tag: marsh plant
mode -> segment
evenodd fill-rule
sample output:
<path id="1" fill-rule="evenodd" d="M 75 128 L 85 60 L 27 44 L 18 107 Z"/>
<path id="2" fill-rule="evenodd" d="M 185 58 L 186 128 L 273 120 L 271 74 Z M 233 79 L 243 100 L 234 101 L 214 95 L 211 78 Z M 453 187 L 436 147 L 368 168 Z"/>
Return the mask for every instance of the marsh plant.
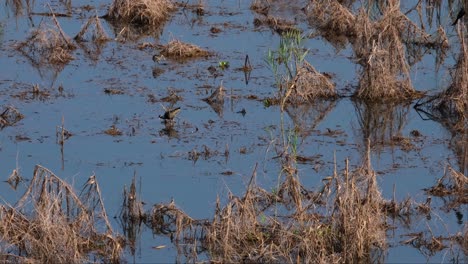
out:
<path id="1" fill-rule="evenodd" d="M 283 33 L 280 38 L 280 42 L 277 50 L 269 50 L 265 60 L 272 71 L 274 75 L 276 83 L 280 93 L 282 93 L 283 87 L 283 82 L 287 83 L 296 75 L 297 71 L 302 65 L 308 53 L 308 49 L 305 49 L 303 45 L 303 37 L 299 30 L 291 30 Z"/>

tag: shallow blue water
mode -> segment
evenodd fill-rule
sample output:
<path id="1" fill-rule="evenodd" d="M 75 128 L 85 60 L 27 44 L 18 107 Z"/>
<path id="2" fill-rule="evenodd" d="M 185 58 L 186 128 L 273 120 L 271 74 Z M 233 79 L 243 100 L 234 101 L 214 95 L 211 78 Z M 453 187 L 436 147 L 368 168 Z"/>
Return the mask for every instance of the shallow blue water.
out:
<path id="1" fill-rule="evenodd" d="M 280 38 L 266 27 L 254 28 L 250 1 L 206 1 L 208 14 L 199 21 L 191 22 L 197 16 L 188 10 L 179 10 L 165 27 L 158 41 L 163 44 L 174 38 L 216 51 L 216 56 L 183 64 L 171 61 L 165 66 L 152 61 L 153 50 L 138 50 L 137 44 L 155 41 L 151 36 L 124 43 L 112 41 L 105 45 L 97 61 L 91 60 L 81 48 L 74 52 L 75 59 L 58 72 L 48 67 L 36 68 L 11 47 L 30 33 L 31 23 L 26 16 L 14 17 L 10 9 L 5 8 L 0 16 L 1 31 L 0 36 L 0 106 L 12 105 L 26 116 L 21 121 L 0 131 L 0 175 L 5 181 L 14 168 L 19 168 L 22 176 L 31 179 L 34 165 L 41 164 L 79 188 L 94 173 L 99 181 L 108 215 L 116 215 L 122 202 L 123 186 L 129 186 L 135 173 L 141 182 L 141 199 L 147 203 L 147 210 L 154 203 L 173 201 L 193 218 L 211 218 L 217 195 L 226 198 L 228 190 L 237 195 L 242 194 L 257 163 L 257 182 L 267 190 L 276 187 L 280 168 L 273 143 L 280 138 L 281 114 L 277 107 L 266 108 L 260 100 L 249 100 L 244 96 L 255 95 L 260 99 L 275 95 L 274 79 L 264 60 L 269 49 L 276 49 Z M 383 130 L 386 137 L 399 135 L 410 138 L 417 149 L 406 151 L 397 146 L 373 147 L 371 164 L 379 174 L 378 182 L 384 198 L 392 200 L 394 188 L 398 201 L 410 197 L 421 203 L 426 199 L 422 189 L 432 186 L 442 175 L 447 164 L 457 167 L 457 158 L 449 147 L 451 134 L 438 122 L 422 120 L 410 104 L 394 108 L 393 129 Z M 359 106 L 347 98 L 310 107 L 306 112 L 310 118 L 295 118 L 293 110 L 283 114 L 286 128 L 292 129 L 295 123 L 303 128 L 298 147 L 298 154 L 309 157 L 319 155 L 316 165 L 299 165 L 299 175 L 304 185 L 309 188 L 320 186 L 322 178 L 332 175 L 335 154 L 338 169 L 344 169 L 344 159 L 349 159 L 352 169 L 362 162 L 366 144 L 357 108 L 366 113 L 366 106 Z M 318 37 L 304 41 L 304 45 L 311 50 L 307 59 L 318 71 L 331 73 L 339 91 L 347 93 L 357 85 L 357 67 L 350 59 L 350 48 L 338 51 Z M 136 257 L 127 253 L 128 261 L 145 262 L 174 262 L 178 254 L 167 237 L 154 236 L 144 227 Z M 450 82 L 447 67 L 454 65 L 451 55 L 438 73 L 434 69 L 434 56 L 426 56 L 412 71 L 413 84 L 418 90 L 435 92 L 447 87 Z M 159 99 L 169 94 L 167 88 L 176 89 L 183 100 L 177 103 L 182 109 L 176 124 L 177 137 L 169 137 L 163 133 L 164 126 L 157 117 L 164 111 L 160 104 L 148 102 L 148 95 L 153 94 Z M 399 246 L 389 249 L 385 262 L 447 262 L 443 252 L 427 259 L 413 248 Z M 440 216 L 430 221 L 423 219 L 417 229 L 424 229 L 426 223 L 434 227 L 435 232 L 452 234 L 463 230 L 463 226 L 457 223 L 453 213 L 437 212 Z M 74 11 L 72 18 L 58 18 L 66 34 L 74 36 L 83 24 L 94 12 Z M 208 96 L 222 82 L 228 91 L 222 114 L 218 114 L 202 99 Z M 19 99 L 13 96 L 32 89 L 34 83 L 51 94 L 43 99 Z M 63 158 L 56 140 L 56 127 L 61 125 L 62 117 L 66 128 L 74 135 L 65 142 Z M 0 184 L 1 199 L 14 204 L 26 186 L 14 191 L 6 184 Z M 99 15 L 105 14 L 109 1 L 72 1 L 77 10 L 85 3 L 96 7 Z M 234 70 L 243 65 L 247 53 L 254 68 L 249 84 L 245 84 L 243 72 Z M 206 69 L 225 60 L 232 66 L 215 79 Z M 189 151 L 203 152 L 205 144 L 215 154 L 205 160 L 202 156 L 195 162 L 189 159 Z M 103 133 L 113 124 L 123 132 L 122 136 L 112 137 Z M 103 92 L 105 88 L 121 89 L 124 95 L 108 95 Z M 222 32 L 214 36 L 208 31 L 213 24 L 222 28 Z M 398 230 L 393 243 L 405 240 L 398 235 L 416 231 Z M 55 0 L 51 6 L 58 12 L 64 12 L 64 6 Z M 416 129 L 422 133 L 422 139 L 412 139 L 410 132 Z M 155 66 L 166 71 L 154 79 L 152 71 Z M 33 10 L 41 13 L 49 9 L 37 2 Z M 327 129 L 342 131 L 337 137 L 326 136 Z M 34 26 L 42 20 L 50 23 L 47 17 L 33 16 Z M 114 38 L 110 24 L 102 21 L 110 37 Z M 317 113 L 323 113 L 324 105 L 328 112 L 317 122 Z M 152 250 L 151 246 L 168 245 L 164 250 Z M 26 136 L 28 140 L 17 140 L 17 135 Z M 301 20 L 300 27 L 312 31 Z M 245 108 L 247 113 L 243 116 L 237 112 Z M 61 94 L 57 89 L 62 83 L 64 90 Z M 230 177 L 220 174 L 232 170 Z M 114 222 L 115 231 L 120 232 L 118 224 Z M 379 126 L 372 129 L 379 136 Z M 223 155 L 227 148 L 229 152 L 228 159 Z M 244 155 L 240 150 L 244 146 L 247 150 Z M 379 115 L 368 109 L 368 114 Z"/>

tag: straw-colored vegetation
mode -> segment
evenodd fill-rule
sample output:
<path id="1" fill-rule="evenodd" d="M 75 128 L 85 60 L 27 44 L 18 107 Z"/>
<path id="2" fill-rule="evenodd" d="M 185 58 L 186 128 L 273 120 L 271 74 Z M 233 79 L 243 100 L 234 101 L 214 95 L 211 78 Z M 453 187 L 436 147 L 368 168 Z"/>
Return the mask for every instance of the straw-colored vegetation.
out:
<path id="1" fill-rule="evenodd" d="M 319 34 L 337 47 L 343 48 L 347 42 L 351 43 L 357 62 L 362 66 L 358 89 L 355 94 L 357 98 L 376 100 L 403 100 L 417 97 L 421 94 L 415 91 L 410 80 L 410 66 L 421 59 L 424 54 L 423 50 L 432 49 L 437 51 L 439 64 L 445 55 L 448 43 L 445 33 L 441 27 L 432 37 L 400 11 L 400 0 L 383 1 L 369 1 L 367 9 L 361 8 L 355 15 L 345 4 L 335 0 L 318 1 L 312 0 L 304 9 L 309 19 L 309 23 L 318 29 Z"/>
<path id="2" fill-rule="evenodd" d="M 111 39 L 107 36 L 107 35 L 100 21 L 99 17 L 95 16 L 96 17 L 91 17 L 83 26 L 80 31 L 74 38 L 77 42 L 88 41 L 86 42 L 90 42 L 101 43 Z"/>
<path id="3" fill-rule="evenodd" d="M 278 189 L 270 192 L 261 188 L 255 184 L 255 171 L 245 193 L 241 198 L 231 194 L 226 205 L 222 207 L 218 198 L 213 219 L 209 222 L 192 219 L 171 203 L 166 205 L 162 204 L 155 205 L 152 214 L 151 223 L 153 230 L 157 230 L 175 233 L 176 243 L 181 244 L 191 241 L 189 245 L 185 244 L 186 252 L 197 252 L 198 244 L 209 251 L 210 260 L 216 263 L 235 262 L 261 262 L 290 263 L 294 262 L 319 263 L 369 262 L 382 257 L 381 252 L 386 248 L 385 227 L 385 216 L 381 208 L 383 201 L 377 188 L 374 171 L 366 166 L 352 172 L 347 169 L 341 173 L 336 172 L 319 191 L 308 191 L 300 183 L 297 175 L 288 173 Z"/>
<path id="4" fill-rule="evenodd" d="M 2 239 L 2 245 L 0 249 L 0 262 L 8 263 L 77 263 L 97 261 L 108 262 L 115 262 L 120 260 L 122 248 L 122 241 L 113 233 L 102 202 L 100 189 L 95 176 L 91 176 L 79 195 L 75 191 L 69 184 L 44 167 L 37 165 L 27 190 L 15 206 L 7 205 L 0 205 L 0 235 Z"/>
<path id="5" fill-rule="evenodd" d="M 208 57 L 212 55 L 212 53 L 195 45 L 183 42 L 177 39 L 173 39 L 167 44 L 160 47 L 160 53 L 168 58 L 177 59 L 185 59 L 203 57 Z"/>
<path id="6" fill-rule="evenodd" d="M 114 0 L 108 11 L 108 18 L 115 20 L 130 23 L 139 26 L 155 26 L 157 27 L 167 21 L 171 14 L 175 10 L 175 6 L 171 0 Z"/>
<path id="7" fill-rule="evenodd" d="M 33 61 L 38 64 L 42 64 L 44 63 L 56 65 L 63 65 L 74 59 L 72 52 L 76 47 L 68 36 L 64 33 L 54 15 L 53 17 L 54 25 L 49 25 L 45 23 L 41 23 L 37 28 L 33 30 L 28 38 L 24 41 L 18 44 L 16 48 Z"/>

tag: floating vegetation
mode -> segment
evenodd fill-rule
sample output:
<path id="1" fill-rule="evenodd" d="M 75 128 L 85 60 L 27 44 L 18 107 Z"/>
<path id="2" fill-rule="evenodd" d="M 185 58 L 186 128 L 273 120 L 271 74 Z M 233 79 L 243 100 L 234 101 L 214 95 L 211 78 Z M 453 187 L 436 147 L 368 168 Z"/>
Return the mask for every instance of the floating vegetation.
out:
<path id="1" fill-rule="evenodd" d="M 78 196 L 72 187 L 49 170 L 37 164 L 32 178 L 26 191 L 14 207 L 9 205 L 0 205 L 0 234 L 2 238 L 2 245 L 0 258 L 2 262 L 13 263 L 21 262 L 34 263 L 71 263 L 100 261 L 105 262 L 116 262 L 120 261 L 123 243 L 121 239 L 114 234 L 108 219 L 101 197 L 101 192 L 96 177 L 92 175 Z"/>
<path id="2" fill-rule="evenodd" d="M 212 53 L 195 45 L 183 42 L 176 39 L 172 39 L 168 44 L 160 46 L 160 53 L 168 58 L 177 59 L 199 58 L 200 57 L 208 57 L 212 55 Z"/>
<path id="3" fill-rule="evenodd" d="M 121 136 L 123 133 L 114 125 L 112 125 L 109 129 L 105 130 L 104 133 L 111 136 Z"/>
<path id="4" fill-rule="evenodd" d="M 158 27 L 166 21 L 168 20 L 172 12 L 175 11 L 175 7 L 171 0 L 114 0 L 111 5 L 108 12 L 107 17 L 113 20 L 130 23 L 136 26 L 154 26 Z"/>

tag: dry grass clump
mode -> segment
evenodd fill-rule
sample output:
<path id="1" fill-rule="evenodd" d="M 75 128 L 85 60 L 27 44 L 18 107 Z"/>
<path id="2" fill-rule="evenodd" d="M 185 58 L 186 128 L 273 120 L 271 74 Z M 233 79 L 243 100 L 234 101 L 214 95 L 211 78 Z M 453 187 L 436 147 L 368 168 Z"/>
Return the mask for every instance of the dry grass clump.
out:
<path id="1" fill-rule="evenodd" d="M 104 209 L 98 184 L 94 176 L 90 177 L 79 196 L 75 192 L 71 186 L 44 167 L 37 165 L 29 186 L 25 193 L 15 206 L 5 205 L 0 205 L 0 233 L 2 238 L 1 257 L 1 262 L 54 263 L 76 263 L 96 261 L 111 262 L 119 261 L 122 248 L 118 238 L 114 235 Z"/>
<path id="2" fill-rule="evenodd" d="M 376 188 L 375 175 L 365 169 L 351 173 L 346 170 L 341 176 L 335 175 L 322 192 L 315 193 L 305 190 L 294 175 L 288 175 L 276 194 L 268 192 L 251 184 L 242 198 L 231 196 L 227 205 L 221 209 L 218 201 L 215 216 L 211 225 L 207 228 L 205 245 L 211 254 L 211 260 L 215 262 L 293 262 L 318 263 L 369 262 L 373 257 L 373 251 L 385 248 L 385 230 L 384 225 L 385 217 L 380 209 L 381 203 L 380 193 Z M 284 206 L 290 213 L 283 217 L 279 217 L 271 213 Z M 324 210 L 317 209 L 317 205 L 328 199 L 331 207 Z"/>
<path id="3" fill-rule="evenodd" d="M 160 53 L 166 57 L 174 59 L 184 59 L 204 57 L 208 57 L 212 55 L 212 53 L 197 46 L 192 44 L 186 43 L 176 39 L 173 39 L 167 44 L 160 47 Z"/>
<path id="4" fill-rule="evenodd" d="M 169 19 L 170 14 L 176 9 L 171 0 L 114 0 L 110 7 L 107 15 L 110 19 L 133 24 L 139 26 L 159 26 Z"/>
<path id="5" fill-rule="evenodd" d="M 152 215 L 152 226 L 159 227 L 159 233 L 175 235 L 177 241 L 185 241 L 181 245 L 192 259 L 201 250 L 207 250 L 210 261 L 217 263 L 248 262 L 299 263 L 342 263 L 371 262 L 381 257 L 381 252 L 386 248 L 385 231 L 385 215 L 381 209 L 383 202 L 375 180 L 375 172 L 367 165 L 351 173 L 347 168 L 339 175 L 336 171 L 319 191 L 309 191 L 301 185 L 297 172 L 291 163 L 295 159 L 290 155 L 286 155 L 284 167 L 285 177 L 276 190 L 268 191 L 255 185 L 256 173 L 255 169 L 245 193 L 241 198 L 230 194 L 226 205 L 222 207 L 218 197 L 213 219 L 209 221 L 197 221 L 192 219 L 171 203 L 167 205 L 154 205 Z"/>
<path id="6" fill-rule="evenodd" d="M 53 17 L 52 17 L 55 26 L 42 23 L 35 29 L 31 33 L 29 37 L 24 41 L 18 44 L 16 48 L 36 63 L 41 64 L 46 63 L 56 65 L 63 65 L 74 59 L 71 53 L 76 47 L 71 41 L 69 37 L 64 33 L 54 15 Z"/>
<path id="7" fill-rule="evenodd" d="M 304 9 L 310 24 L 318 28 L 326 39 L 331 41 L 337 37 L 337 36 L 344 35 L 348 37 L 352 37 L 356 35 L 355 29 L 356 18 L 347 8 L 335 0 L 328 0 L 322 1 L 312 0 Z"/>
<path id="8" fill-rule="evenodd" d="M 406 99 L 414 97 L 416 92 L 413 89 L 410 78 L 410 68 L 406 59 L 405 50 L 400 33 L 400 28 L 396 26 L 402 14 L 399 9 L 399 3 L 395 3 L 386 8 L 383 13 L 383 18 L 376 22 L 372 22 L 365 11 L 361 10 L 356 19 L 356 31 L 357 35 L 353 43 L 353 47 L 355 54 L 363 68 L 360 75 L 359 88 L 355 95 L 359 98 L 375 100 L 390 99 Z"/>
<path id="9" fill-rule="evenodd" d="M 329 78 L 319 72 L 310 64 L 306 61 L 304 61 L 302 66 L 298 69 L 296 75 L 293 80 L 291 85 L 284 99 L 294 104 L 319 98 L 333 98 L 337 96 L 334 83 L 331 82 Z"/>

